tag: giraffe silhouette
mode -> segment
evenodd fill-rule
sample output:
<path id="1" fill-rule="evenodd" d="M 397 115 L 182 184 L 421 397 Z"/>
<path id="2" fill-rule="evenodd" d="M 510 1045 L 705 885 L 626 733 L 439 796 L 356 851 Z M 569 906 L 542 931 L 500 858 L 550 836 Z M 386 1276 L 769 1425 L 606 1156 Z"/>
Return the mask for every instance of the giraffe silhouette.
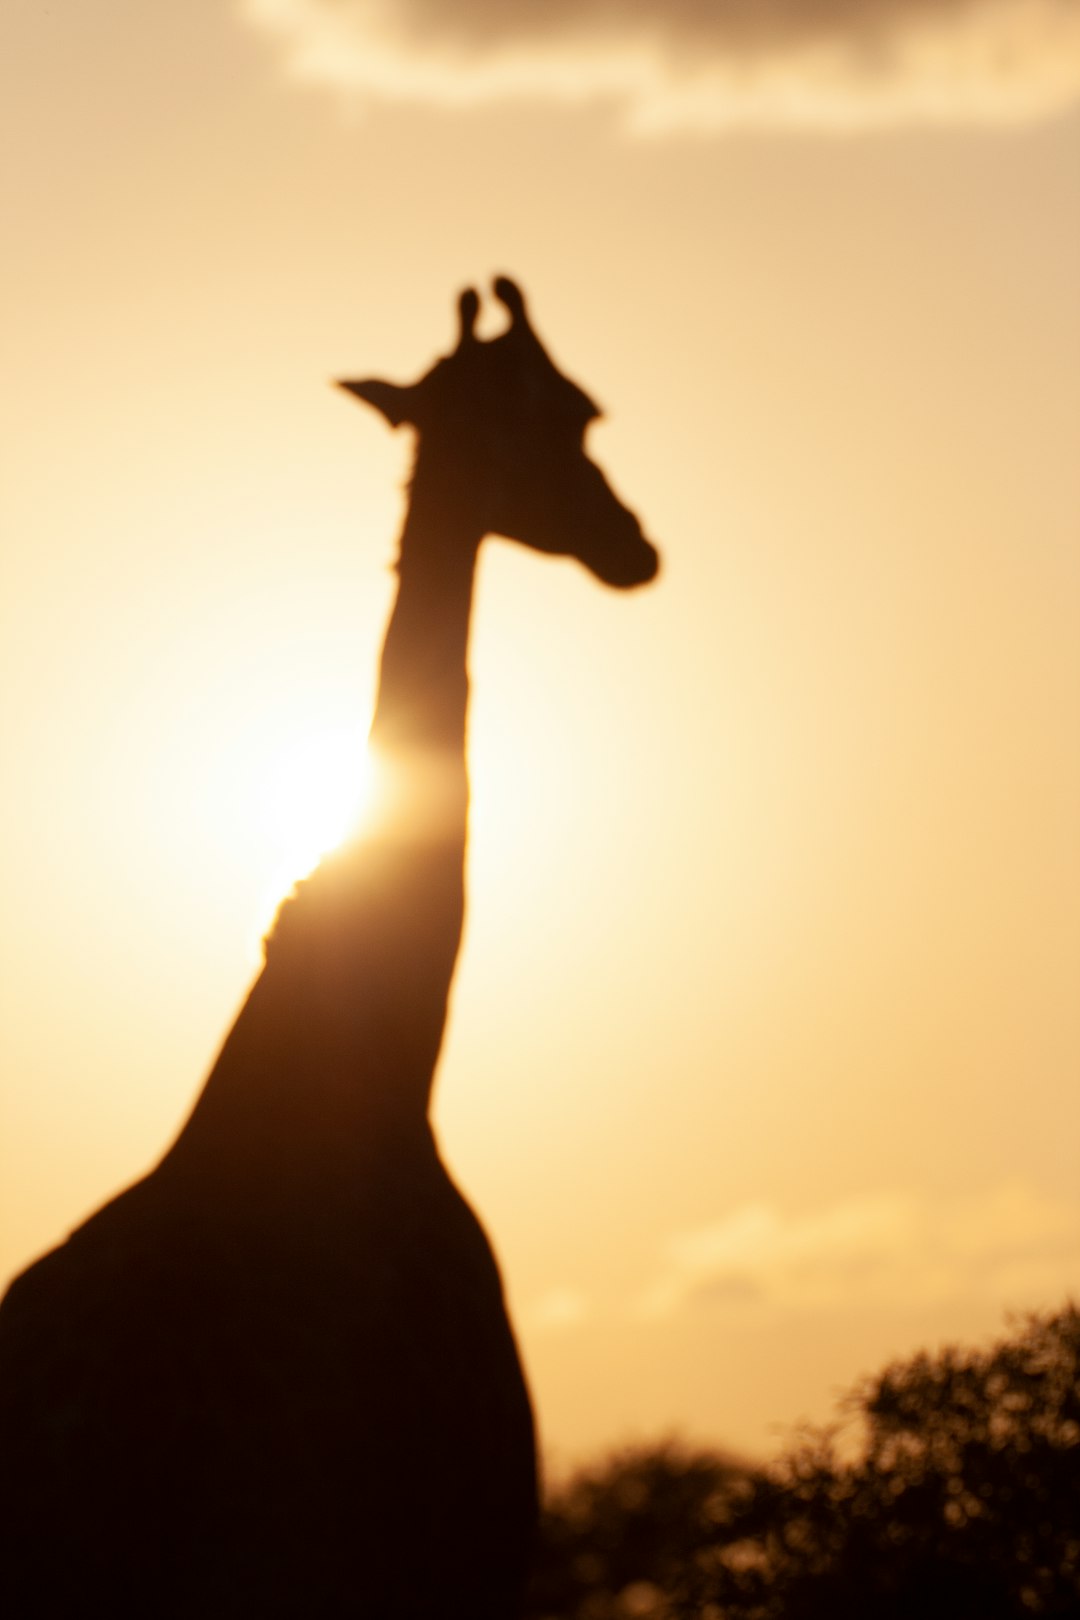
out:
<path id="1" fill-rule="evenodd" d="M 658 555 L 582 447 L 596 406 L 555 367 L 533 331 L 518 286 L 500 277 L 493 289 L 510 316 L 503 334 L 477 338 L 478 294 L 461 294 L 458 346 L 411 387 L 371 380 L 340 385 L 418 437 L 370 740 L 385 780 L 384 810 L 372 828 L 325 861 L 280 908 L 258 975 L 186 1124 L 159 1164 L 14 1281 L 0 1313 L 0 1601 L 10 1616 L 359 1616 L 379 1620 L 503 1620 L 517 1613 L 537 1507 L 532 1414 L 493 1254 L 478 1222 L 439 1160 L 428 1109 L 463 922 L 467 800 L 467 640 L 478 546 L 487 535 L 503 535 L 541 552 L 575 557 L 606 584 L 629 589 L 654 577 Z"/>

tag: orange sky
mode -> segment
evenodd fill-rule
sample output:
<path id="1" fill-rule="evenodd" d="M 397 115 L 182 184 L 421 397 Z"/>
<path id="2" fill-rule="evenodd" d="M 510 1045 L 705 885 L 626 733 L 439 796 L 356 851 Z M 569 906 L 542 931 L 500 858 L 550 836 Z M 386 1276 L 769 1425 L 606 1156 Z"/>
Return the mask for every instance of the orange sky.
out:
<path id="1" fill-rule="evenodd" d="M 437 60 L 403 35 L 358 103 L 345 44 L 326 45 L 321 4 L 144 6 L 12 3 L 0 55 L 5 252 L 0 263 L 4 744 L 0 1270 L 9 1275 L 155 1158 L 182 1118 L 248 980 L 271 898 L 340 808 L 369 707 L 407 448 L 325 386 L 334 374 L 414 375 L 451 341 L 456 290 L 505 268 L 522 280 L 555 358 L 611 411 L 592 447 L 665 553 L 664 577 L 633 601 L 603 594 L 579 571 L 491 544 L 482 566 L 474 648 L 474 811 L 469 922 L 437 1102 L 446 1153 L 502 1256 L 547 1442 L 560 1455 L 670 1428 L 759 1451 L 884 1357 L 953 1336 L 996 1332 L 1008 1307 L 1053 1306 L 1080 1281 L 1080 535 L 1079 118 L 1069 107 L 1074 34 L 1047 70 L 1034 23 L 1069 29 L 1070 8 L 1016 5 L 1030 25 L 1007 86 L 982 72 L 980 42 L 915 39 L 897 2 L 888 118 L 848 59 L 800 98 L 805 63 L 788 36 L 754 42 L 758 101 L 734 105 L 728 42 L 704 41 L 694 84 L 678 66 L 678 32 L 649 48 L 647 83 L 668 109 L 666 133 L 626 131 L 645 101 L 598 91 L 596 56 L 560 35 L 502 45 L 575 76 L 573 100 L 538 82 L 508 101 L 506 65 L 480 68 L 467 38 Z M 291 78 L 272 12 L 322 53 L 311 83 Z M 446 104 L 467 79 L 477 104 Z"/>

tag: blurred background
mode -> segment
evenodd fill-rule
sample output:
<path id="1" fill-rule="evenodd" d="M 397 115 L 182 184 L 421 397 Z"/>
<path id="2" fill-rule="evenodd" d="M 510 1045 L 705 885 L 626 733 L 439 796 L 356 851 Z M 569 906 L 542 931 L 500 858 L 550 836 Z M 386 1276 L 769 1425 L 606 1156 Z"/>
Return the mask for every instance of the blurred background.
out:
<path id="1" fill-rule="evenodd" d="M 335 375 L 414 377 L 453 342 L 456 292 L 504 270 L 521 280 L 554 359 L 611 411 L 589 444 L 665 556 L 658 585 L 629 601 L 496 541 L 483 554 L 473 645 L 473 824 L 467 933 L 437 1090 L 445 1154 L 501 1255 L 548 1452 L 564 1460 L 670 1429 L 760 1458 L 867 1368 L 917 1346 L 997 1334 L 1008 1308 L 1052 1308 L 1080 1284 L 1080 302 L 1080 18 L 1067 0 L 660 5 L 254 0 L 151 8 L 131 0 L 8 0 L 0 27 L 2 699 L 0 1273 L 10 1276 L 156 1159 L 180 1125 L 255 969 L 273 905 L 345 827 L 356 804 L 409 446 L 327 385 Z"/>

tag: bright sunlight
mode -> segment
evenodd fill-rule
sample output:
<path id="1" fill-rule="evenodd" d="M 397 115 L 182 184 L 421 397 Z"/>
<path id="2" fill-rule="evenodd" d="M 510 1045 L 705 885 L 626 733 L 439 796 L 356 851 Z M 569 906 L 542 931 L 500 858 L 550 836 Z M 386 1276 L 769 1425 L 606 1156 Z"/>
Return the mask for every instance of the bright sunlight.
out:
<path id="1" fill-rule="evenodd" d="M 294 884 L 310 874 L 322 858 L 356 827 L 370 803 L 375 774 L 363 731 L 339 728 L 311 732 L 265 761 L 259 803 L 262 836 L 275 853 L 275 864 L 267 900 L 273 911 Z"/>

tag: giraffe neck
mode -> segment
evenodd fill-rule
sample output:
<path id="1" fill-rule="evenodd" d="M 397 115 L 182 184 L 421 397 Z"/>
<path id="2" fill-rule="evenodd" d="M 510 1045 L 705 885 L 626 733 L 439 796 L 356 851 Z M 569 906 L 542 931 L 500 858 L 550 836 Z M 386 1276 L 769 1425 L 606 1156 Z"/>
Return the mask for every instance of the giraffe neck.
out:
<path id="1" fill-rule="evenodd" d="M 398 590 L 384 641 L 371 739 L 390 784 L 385 810 L 371 833 L 332 855 L 283 907 L 268 945 L 266 964 L 233 1025 L 192 1114 L 164 1163 L 181 1176 L 192 1173 L 219 1196 L 296 1207 L 315 1188 L 355 1185 L 412 1152 L 430 1153 L 429 1102 L 463 925 L 467 795 L 465 748 L 468 698 L 467 643 L 478 538 L 446 518 L 447 509 L 415 485 L 401 538 Z"/>
<path id="2" fill-rule="evenodd" d="M 382 823 L 397 840 L 412 836 L 464 842 L 467 799 L 466 733 L 469 685 L 466 659 L 479 536 L 454 518 L 452 505 L 437 491 L 433 493 L 418 472 L 400 540 L 397 593 L 384 640 L 370 739 L 371 751 L 389 799 Z"/>

